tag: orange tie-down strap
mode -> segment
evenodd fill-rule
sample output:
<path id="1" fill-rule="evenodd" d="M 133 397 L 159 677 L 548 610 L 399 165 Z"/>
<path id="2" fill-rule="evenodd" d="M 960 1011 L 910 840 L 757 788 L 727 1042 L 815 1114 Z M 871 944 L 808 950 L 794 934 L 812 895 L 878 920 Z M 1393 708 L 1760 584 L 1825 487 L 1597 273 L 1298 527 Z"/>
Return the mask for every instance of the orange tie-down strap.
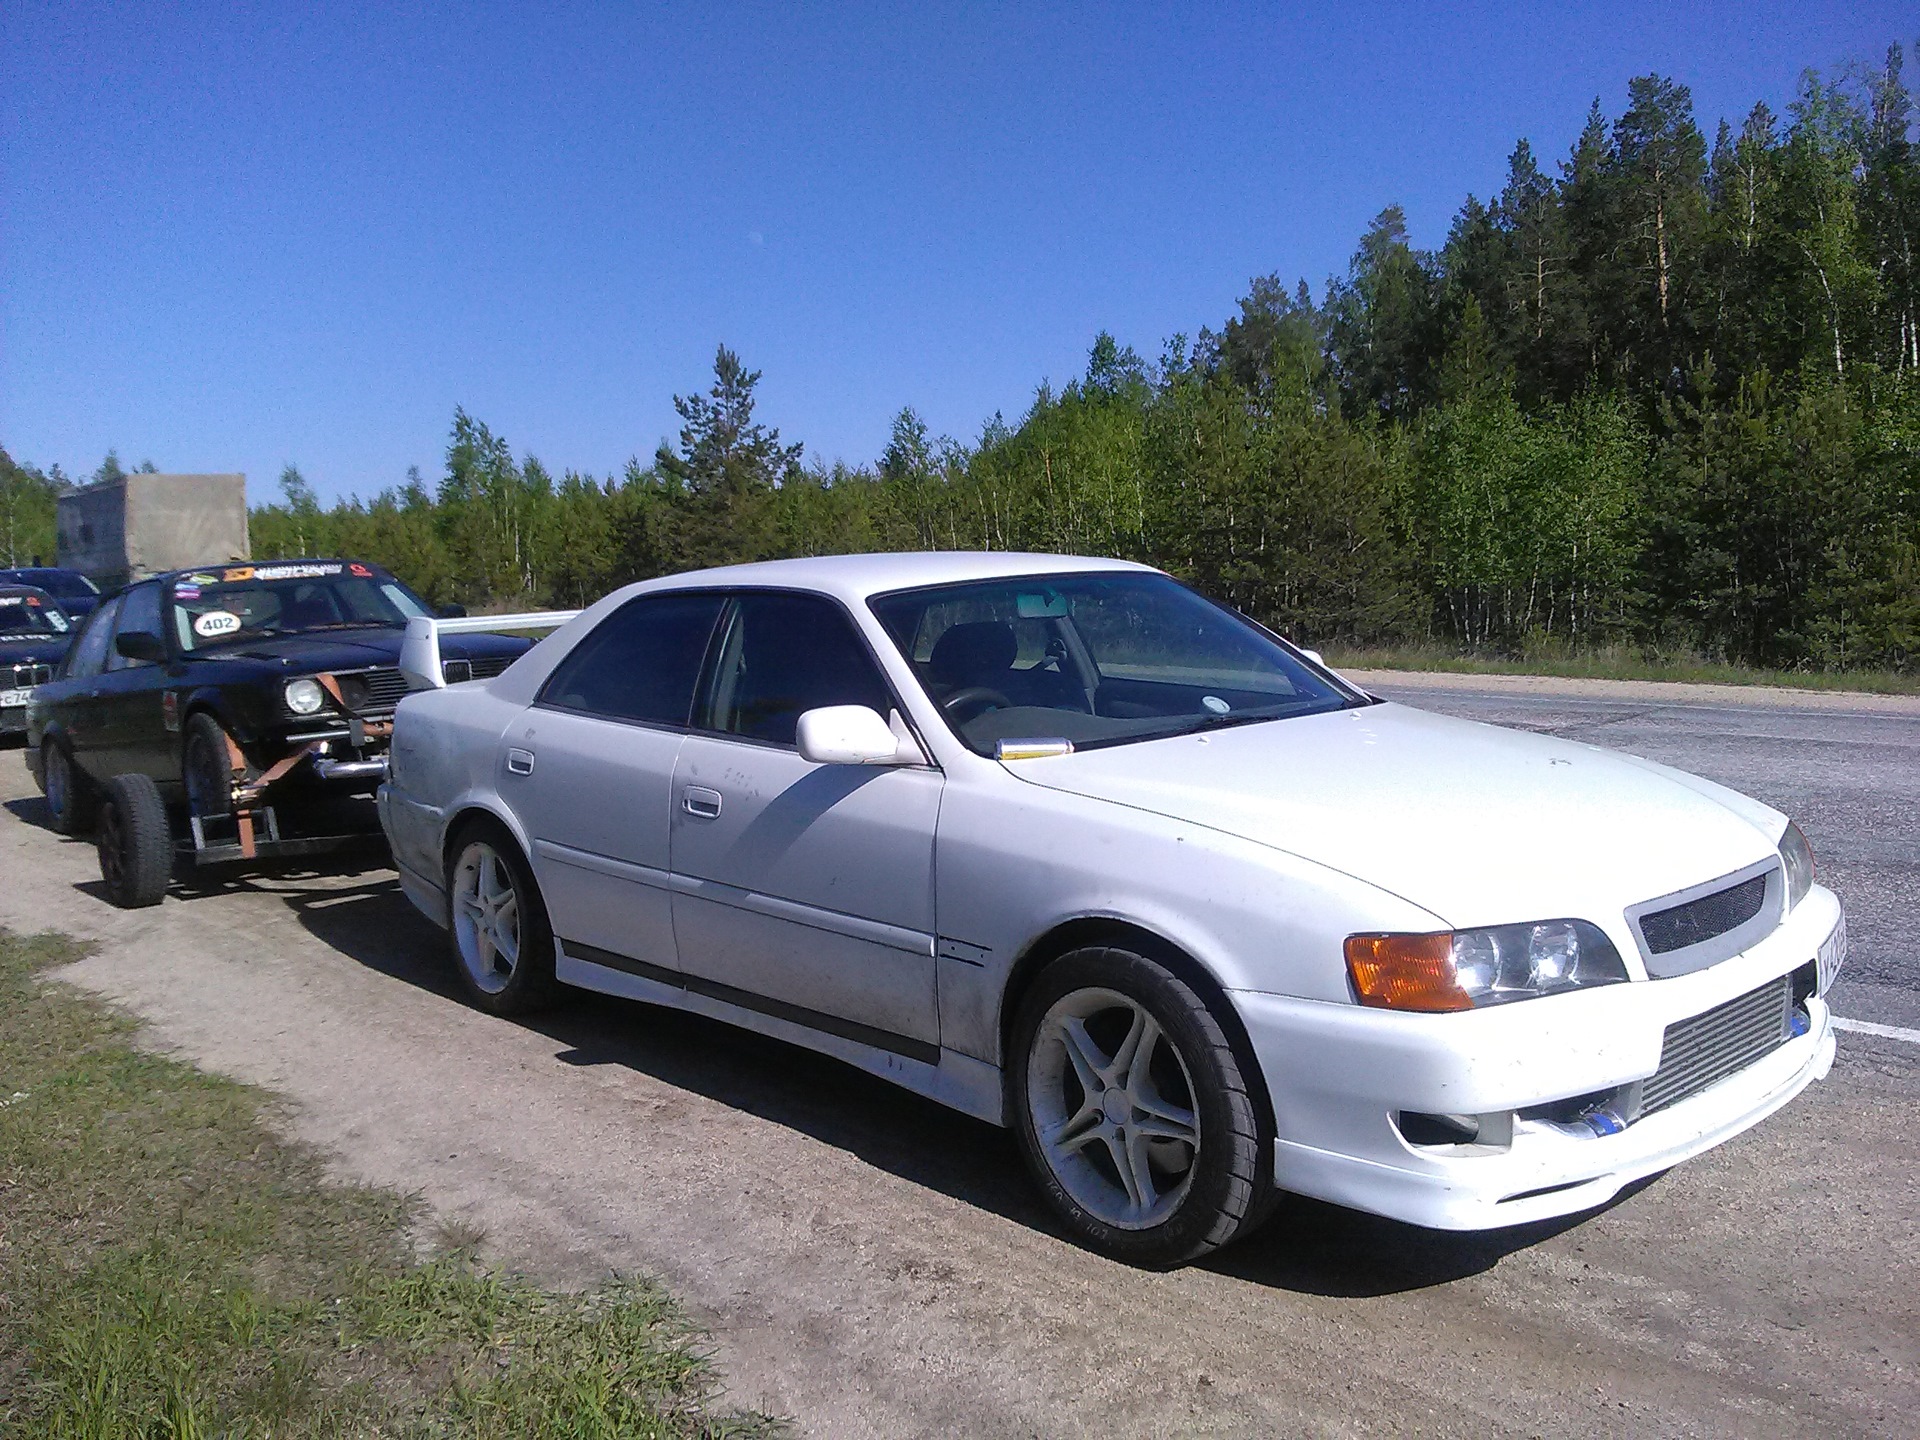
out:
<path id="1" fill-rule="evenodd" d="M 309 742 L 281 759 L 250 782 L 245 780 L 248 764 L 242 751 L 232 737 L 224 732 L 233 771 L 232 800 L 235 805 L 235 817 L 238 842 L 243 859 L 253 859 L 257 853 L 252 810 L 252 805 L 266 788 L 282 777 L 314 751 L 318 742 Z"/>
<path id="2" fill-rule="evenodd" d="M 331 673 L 320 672 L 313 677 L 332 698 L 335 703 L 357 728 L 354 733 L 354 744 L 363 745 L 366 741 L 390 738 L 392 731 L 392 721 L 368 720 L 362 717 L 346 702 L 341 688 L 336 678 Z"/>

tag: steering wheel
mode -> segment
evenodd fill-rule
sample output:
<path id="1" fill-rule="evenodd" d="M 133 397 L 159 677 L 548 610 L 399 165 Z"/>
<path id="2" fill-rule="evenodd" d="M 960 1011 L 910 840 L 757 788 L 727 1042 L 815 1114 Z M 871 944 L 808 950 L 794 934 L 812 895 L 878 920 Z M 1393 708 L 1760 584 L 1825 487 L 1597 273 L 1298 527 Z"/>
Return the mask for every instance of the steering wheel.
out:
<path id="1" fill-rule="evenodd" d="M 977 685 L 963 687 L 946 696 L 939 702 L 943 711 L 956 720 L 969 719 L 989 709 L 1010 708 L 1012 704 L 1011 700 L 1001 692 L 990 687 Z"/>

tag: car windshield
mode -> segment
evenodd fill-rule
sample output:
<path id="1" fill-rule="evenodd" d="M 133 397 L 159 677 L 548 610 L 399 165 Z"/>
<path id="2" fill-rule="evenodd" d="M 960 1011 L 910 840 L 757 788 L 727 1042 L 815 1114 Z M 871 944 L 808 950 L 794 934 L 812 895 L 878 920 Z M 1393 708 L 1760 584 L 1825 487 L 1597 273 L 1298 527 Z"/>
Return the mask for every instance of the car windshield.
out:
<path id="1" fill-rule="evenodd" d="M 367 626 L 402 627 L 408 619 L 430 613 L 427 606 L 389 574 L 367 565 L 351 562 L 291 562 L 217 568 L 176 577 L 172 585 L 171 608 L 175 638 L 183 652 L 258 636 Z"/>
<path id="2" fill-rule="evenodd" d="M 1019 578 L 893 593 L 873 599 L 870 606 L 959 737 L 978 754 L 995 755 L 1001 742 L 1065 739 L 1080 750 L 1365 705 L 1370 701 L 1301 658 L 1254 623 L 1160 574 L 1107 572 Z"/>
<path id="3" fill-rule="evenodd" d="M 63 638 L 71 633 L 72 623 L 63 610 L 47 596 L 30 592 L 0 592 L 0 639 L 34 638 Z"/>

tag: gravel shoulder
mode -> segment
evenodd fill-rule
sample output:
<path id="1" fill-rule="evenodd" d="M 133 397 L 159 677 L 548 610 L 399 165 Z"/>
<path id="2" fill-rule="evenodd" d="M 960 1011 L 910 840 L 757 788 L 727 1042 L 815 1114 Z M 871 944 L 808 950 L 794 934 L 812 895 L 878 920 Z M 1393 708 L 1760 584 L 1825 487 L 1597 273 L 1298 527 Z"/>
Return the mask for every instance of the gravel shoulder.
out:
<path id="1" fill-rule="evenodd" d="M 343 1174 L 419 1192 L 443 1216 L 483 1228 L 489 1253 L 546 1281 L 583 1284 L 612 1273 L 660 1276 L 714 1332 L 733 1403 L 794 1416 L 802 1432 L 826 1435 L 1401 1434 L 1906 1434 L 1920 1408 L 1920 1154 L 1907 1138 L 1920 1088 L 1915 1047 L 1849 1035 L 1831 1078 L 1766 1124 L 1583 1221 L 1468 1238 L 1438 1234 L 1294 1201 L 1257 1238 L 1197 1267 L 1165 1275 L 1132 1271 L 1076 1249 L 1052 1230 L 1005 1136 L 821 1058 L 697 1019 L 586 996 L 529 1025 L 490 1018 L 456 1001 L 434 930 L 408 907 L 388 870 L 273 875 L 179 891 L 155 911 L 117 912 L 101 898 L 92 850 L 48 833 L 30 780 L 11 757 L 0 757 L 0 923 L 19 931 L 55 928 L 97 942 L 97 953 L 60 974 L 143 1015 L 150 1042 L 285 1095 L 291 1129 L 333 1153 Z"/>

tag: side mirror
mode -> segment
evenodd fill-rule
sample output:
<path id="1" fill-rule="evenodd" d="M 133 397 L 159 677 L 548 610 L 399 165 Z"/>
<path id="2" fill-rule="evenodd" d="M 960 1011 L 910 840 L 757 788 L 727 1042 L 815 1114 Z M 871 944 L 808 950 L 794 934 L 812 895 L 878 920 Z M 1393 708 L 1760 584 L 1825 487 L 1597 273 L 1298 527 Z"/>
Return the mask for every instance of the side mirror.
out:
<path id="1" fill-rule="evenodd" d="M 1299 647 L 1302 654 L 1316 665 L 1324 669 L 1327 665 L 1321 653 L 1316 650 L 1303 647 Z"/>
<path id="2" fill-rule="evenodd" d="M 456 603 L 440 606 L 436 613 L 438 619 L 465 618 L 468 613 L 467 607 L 461 604 Z"/>
<path id="3" fill-rule="evenodd" d="M 122 658 L 147 663 L 157 663 L 166 660 L 166 646 L 158 634 L 141 631 L 122 631 L 116 635 L 114 643 L 116 651 Z"/>
<path id="4" fill-rule="evenodd" d="M 799 754 L 811 763 L 842 765 L 891 765 L 912 759 L 902 754 L 903 743 L 876 710 L 858 704 L 816 708 L 803 713 L 798 719 L 796 737 Z"/>

